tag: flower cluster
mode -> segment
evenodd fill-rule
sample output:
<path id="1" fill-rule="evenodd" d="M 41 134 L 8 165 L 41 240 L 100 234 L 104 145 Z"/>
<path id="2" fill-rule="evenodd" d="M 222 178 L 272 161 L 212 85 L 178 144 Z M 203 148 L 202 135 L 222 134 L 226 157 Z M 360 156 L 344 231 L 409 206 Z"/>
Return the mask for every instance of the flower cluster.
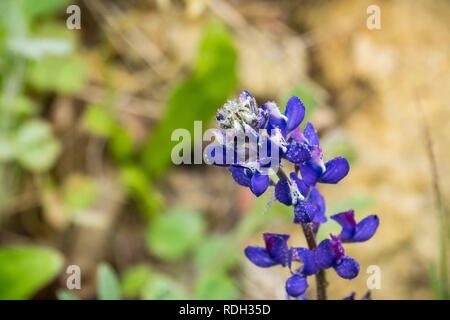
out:
<path id="1" fill-rule="evenodd" d="M 312 123 L 306 123 L 303 133 L 299 127 L 305 116 L 305 107 L 298 97 L 293 96 L 287 102 L 285 112 L 281 113 L 275 102 L 268 102 L 259 107 L 248 91 L 244 91 L 236 100 L 228 101 L 217 113 L 217 120 L 221 130 L 217 130 L 216 137 L 217 144 L 208 147 L 205 154 L 209 163 L 228 167 L 234 180 L 240 185 L 247 187 L 257 196 L 262 195 L 270 186 L 274 186 L 275 199 L 287 206 L 293 206 L 294 212 L 293 222 L 301 225 L 307 239 L 309 248 L 289 247 L 287 243 L 290 235 L 268 233 L 264 234 L 265 247 L 250 246 L 245 249 L 245 253 L 249 260 L 257 266 L 265 268 L 277 265 L 289 268 L 291 275 L 287 280 L 285 286 L 288 297 L 305 298 L 305 292 L 308 286 L 307 276 L 323 274 L 325 269 L 333 268 L 339 276 L 345 279 L 352 279 L 359 274 L 359 265 L 357 261 L 346 254 L 342 244 L 350 242 L 362 242 L 371 238 L 378 228 L 379 218 L 373 214 L 356 223 L 353 210 L 330 216 L 343 228 L 338 236 L 333 235 L 316 245 L 316 234 L 320 225 L 328 221 L 325 212 L 325 201 L 317 186 L 320 183 L 335 184 L 342 180 L 349 172 L 349 162 L 343 157 L 338 157 L 324 163 L 318 135 Z M 288 174 L 283 171 L 282 158 L 291 163 L 292 171 Z M 294 268 L 294 263 L 300 263 L 300 267 Z M 275 173 L 278 178 L 275 183 Z"/>

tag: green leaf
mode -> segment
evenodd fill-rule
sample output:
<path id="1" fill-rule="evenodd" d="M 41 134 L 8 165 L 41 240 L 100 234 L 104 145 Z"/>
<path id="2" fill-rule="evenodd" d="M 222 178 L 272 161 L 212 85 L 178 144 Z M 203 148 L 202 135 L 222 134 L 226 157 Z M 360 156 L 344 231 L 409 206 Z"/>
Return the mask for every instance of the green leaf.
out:
<path id="1" fill-rule="evenodd" d="M 150 250 L 155 256 L 162 259 L 171 261 L 180 259 L 192 249 L 201 241 L 205 228 L 205 222 L 201 214 L 195 211 L 178 209 L 166 212 L 157 216 L 149 224 L 147 236 L 147 243 Z"/>
<path id="2" fill-rule="evenodd" d="M 0 136 L 0 163 L 3 162 L 9 161 L 13 159 L 15 154 L 14 147 L 14 142 L 11 138 L 4 135 L 5 136 Z"/>
<path id="3" fill-rule="evenodd" d="M 147 300 L 180 300 L 188 298 L 183 287 L 178 284 L 177 282 L 166 276 L 162 275 L 154 275 L 146 284 L 142 292 L 142 299 Z"/>
<path id="4" fill-rule="evenodd" d="M 140 212 L 147 218 L 151 217 L 160 210 L 162 203 L 162 197 L 153 186 L 145 171 L 137 166 L 128 165 L 120 168 L 120 179 L 121 183 L 125 188 L 130 196 L 136 203 Z"/>
<path id="5" fill-rule="evenodd" d="M 121 127 L 118 127 L 113 131 L 109 145 L 110 152 L 111 152 L 115 160 L 125 162 L 129 160 L 133 157 L 134 153 L 134 142 L 131 136 L 128 131 Z"/>
<path id="6" fill-rule="evenodd" d="M 110 137 L 116 128 L 117 126 L 117 122 L 111 110 L 108 108 L 95 104 L 93 104 L 88 106 L 83 114 L 82 123 L 83 123 L 83 127 L 87 129 L 91 134 L 102 137 Z"/>
<path id="7" fill-rule="evenodd" d="M 98 299 L 103 300 L 120 300 L 120 286 L 119 281 L 114 271 L 110 265 L 106 263 L 103 263 L 99 265 L 97 272 L 98 280 L 97 278 L 98 294 Z"/>
<path id="8" fill-rule="evenodd" d="M 195 266 L 200 270 L 208 269 L 212 268 L 217 270 L 218 269 L 225 270 L 233 268 L 237 263 L 239 258 L 235 247 L 231 245 L 232 241 L 230 241 L 230 238 L 226 236 L 214 235 L 204 240 L 197 250 L 194 259 Z"/>
<path id="9" fill-rule="evenodd" d="M 84 210 L 92 206 L 97 198 L 98 192 L 96 184 L 87 176 L 75 173 L 70 175 L 65 179 L 62 190 L 64 207 L 68 212 L 73 213 Z"/>
<path id="10" fill-rule="evenodd" d="M 0 249 L 0 300 L 7 299 L 27 299 L 31 297 L 40 289 L 46 285 L 57 276 L 61 269 L 63 264 L 63 258 L 58 252 L 49 248 L 39 247 L 13 247 L 9 248 L 4 248 Z"/>
<path id="11" fill-rule="evenodd" d="M 232 278 L 223 272 L 212 272 L 208 273 L 203 273 L 197 281 L 194 290 L 196 299 L 207 300 L 233 300 L 238 298 L 238 292 L 236 284 Z"/>
<path id="12" fill-rule="evenodd" d="M 22 10 L 28 18 L 32 21 L 38 18 L 54 15 L 66 14 L 66 10 L 65 10 L 69 3 L 69 0 L 39 0 L 39 5 L 37 5 L 35 0 L 14 0 L 19 4 Z"/>
<path id="13" fill-rule="evenodd" d="M 83 88 L 88 79 L 88 71 L 87 67 L 82 59 L 75 55 L 71 55 L 67 56 L 47 56 L 40 60 L 32 62 L 28 71 L 28 80 L 33 87 L 41 91 L 54 91 L 65 94 L 76 94 L 82 91 Z"/>
<path id="14" fill-rule="evenodd" d="M 125 271 L 121 277 L 121 291 L 124 297 L 129 298 L 135 298 L 139 296 L 146 283 L 150 278 L 152 274 L 151 269 L 146 265 L 142 264 L 138 265 L 132 267 Z"/>
<path id="15" fill-rule="evenodd" d="M 14 142 L 16 153 L 15 151 L 16 157 L 20 164 L 29 170 L 39 172 L 48 170 L 54 163 L 60 152 L 60 145 L 53 135 L 49 124 L 40 120 L 30 120 L 20 127 Z"/>
<path id="16" fill-rule="evenodd" d="M 61 290 L 57 290 L 56 295 L 59 300 L 79 300 L 79 298 L 72 292 L 65 290 L 63 290 L 59 289 Z"/>
<path id="17" fill-rule="evenodd" d="M 212 119 L 217 109 L 223 105 L 237 83 L 236 70 L 237 55 L 230 36 L 226 29 L 221 24 L 211 24 L 206 29 L 200 45 L 195 67 L 193 72 L 187 79 L 170 90 L 167 103 L 167 112 L 152 134 L 143 151 L 142 159 L 147 170 L 151 176 L 160 176 L 171 164 L 171 151 L 176 142 L 171 141 L 172 132 L 178 128 L 186 128 L 193 136 L 194 126 L 194 121 L 202 121 L 204 126 Z"/>
<path id="18" fill-rule="evenodd" d="M 433 294 L 435 299 L 439 300 L 443 299 L 443 291 L 441 287 L 441 283 L 439 279 L 437 268 L 437 267 L 435 263 L 431 263 L 430 266 L 430 280 Z"/>

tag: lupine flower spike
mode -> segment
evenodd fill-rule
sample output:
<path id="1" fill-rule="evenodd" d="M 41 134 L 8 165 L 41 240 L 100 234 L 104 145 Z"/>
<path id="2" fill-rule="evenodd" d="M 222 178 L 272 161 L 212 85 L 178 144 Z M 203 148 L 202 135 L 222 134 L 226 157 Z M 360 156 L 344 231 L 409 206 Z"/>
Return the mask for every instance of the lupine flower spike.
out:
<path id="1" fill-rule="evenodd" d="M 220 129 L 216 131 L 216 143 L 206 148 L 205 155 L 208 163 L 220 166 L 227 166 L 234 180 L 240 185 L 249 188 L 257 196 L 264 194 L 269 187 L 274 186 L 275 199 L 284 205 L 293 207 L 293 222 L 302 226 L 309 248 L 289 247 L 287 242 L 290 236 L 286 234 L 263 233 L 265 247 L 249 246 L 245 249 L 245 254 L 252 263 L 259 267 L 266 268 L 276 266 L 287 267 L 292 275 L 286 280 L 285 288 L 288 298 L 305 299 L 309 276 L 315 275 L 316 279 L 318 299 L 326 299 L 326 290 L 325 269 L 333 268 L 339 276 L 345 279 L 353 279 L 358 275 L 360 267 L 356 259 L 350 257 L 346 254 L 342 244 L 367 241 L 374 235 L 379 225 L 379 218 L 375 215 L 369 215 L 356 223 L 353 209 L 330 216 L 343 228 L 337 236 L 333 235 L 317 244 L 316 235 L 320 225 L 327 222 L 325 201 L 318 187 L 318 183 L 335 184 L 341 181 L 349 172 L 349 162 L 343 157 L 338 157 L 324 163 L 318 135 L 312 123 L 307 123 L 302 132 L 300 125 L 305 115 L 305 107 L 299 98 L 294 96 L 287 101 L 285 113 L 281 113 L 275 102 L 267 102 L 258 108 L 255 98 L 247 91 L 240 93 L 239 99 L 228 101 L 217 113 L 217 119 Z M 287 175 L 283 170 L 282 159 L 293 164 L 295 170 Z M 272 170 L 278 177 L 277 181 L 273 181 L 270 176 Z M 354 292 L 343 300 L 355 300 Z M 361 299 L 370 299 L 369 292 Z M 294 268 L 294 264 L 300 263 L 300 267 Z"/>

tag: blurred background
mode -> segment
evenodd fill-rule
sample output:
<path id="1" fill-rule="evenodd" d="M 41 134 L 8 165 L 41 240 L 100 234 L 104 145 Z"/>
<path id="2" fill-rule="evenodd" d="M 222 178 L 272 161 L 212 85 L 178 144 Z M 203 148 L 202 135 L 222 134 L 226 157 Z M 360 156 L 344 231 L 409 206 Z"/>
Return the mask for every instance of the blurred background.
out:
<path id="1" fill-rule="evenodd" d="M 285 299 L 284 282 L 288 274 L 281 268 L 259 269 L 246 260 L 242 250 L 248 245 L 263 245 L 262 232 L 291 233 L 291 244 L 306 246 L 300 227 L 292 224 L 292 209 L 276 204 L 269 206 L 270 193 L 257 199 L 249 191 L 235 183 L 226 169 L 204 165 L 171 165 L 171 131 L 183 127 L 193 132 L 193 120 L 203 121 L 203 130 L 214 126 L 215 110 L 246 88 L 261 104 L 269 99 L 283 105 L 292 94 L 300 97 L 307 107 L 307 117 L 318 129 L 327 160 L 342 154 L 351 162 L 350 174 L 337 186 L 320 186 L 327 201 L 327 215 L 354 208 L 358 218 L 374 212 L 382 220 L 376 236 L 366 243 L 345 245 L 347 253 L 361 262 L 361 274 L 352 282 L 327 271 L 330 299 L 340 299 L 356 290 L 358 299 L 366 292 L 367 266 L 376 265 L 381 269 L 381 289 L 371 291 L 373 299 L 448 299 L 448 197 L 450 193 L 450 56 L 450 1 L 376 1 L 381 11 L 381 30 L 368 30 L 366 8 L 375 1 L 138 0 L 102 0 L 80 1 L 52 0 L 1 0 L 0 11 L 0 299 Z M 81 11 L 80 30 L 67 28 L 67 6 L 77 4 Z M 70 264 L 81 267 L 81 290 L 68 290 L 66 283 L 72 272 Z M 319 232 L 320 240 L 340 228 L 330 220 Z M 314 297 L 315 284 L 311 277 L 307 296 Z"/>

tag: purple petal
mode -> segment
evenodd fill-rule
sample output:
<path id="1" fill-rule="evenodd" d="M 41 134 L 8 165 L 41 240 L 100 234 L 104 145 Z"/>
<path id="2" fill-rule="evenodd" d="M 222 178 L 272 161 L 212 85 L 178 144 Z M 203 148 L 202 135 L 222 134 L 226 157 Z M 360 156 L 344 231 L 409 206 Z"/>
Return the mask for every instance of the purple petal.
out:
<path id="1" fill-rule="evenodd" d="M 251 180 L 251 191 L 258 197 L 264 193 L 267 189 L 269 185 L 269 179 L 268 175 L 260 174 L 259 172 L 255 172 L 252 177 Z"/>
<path id="2" fill-rule="evenodd" d="M 372 300 L 371 297 L 371 292 L 369 291 L 359 300 Z"/>
<path id="3" fill-rule="evenodd" d="M 273 102 L 267 102 L 261 107 L 265 110 L 267 110 L 269 118 L 269 123 L 272 127 L 276 128 L 285 129 L 286 127 L 287 121 L 286 116 L 283 115 L 280 111 L 277 105 Z"/>
<path id="4" fill-rule="evenodd" d="M 304 248 L 293 248 L 293 257 L 292 259 L 296 261 L 301 261 L 303 264 L 303 268 L 302 270 L 304 275 L 307 276 L 312 275 L 318 273 L 320 269 L 319 268 L 316 263 L 314 251 Z"/>
<path id="5" fill-rule="evenodd" d="M 332 266 L 336 263 L 337 259 L 334 253 L 334 252 L 333 248 L 331 244 L 331 240 L 327 239 L 326 239 L 321 242 L 320 243 L 317 248 L 315 254 L 316 263 L 319 268 L 324 269 L 330 268 Z"/>
<path id="6" fill-rule="evenodd" d="M 303 104 L 299 98 L 295 96 L 292 96 L 288 101 L 286 105 L 286 109 L 285 114 L 288 118 L 286 128 L 287 132 L 289 132 L 298 127 L 303 120 L 305 115 L 305 108 Z"/>
<path id="7" fill-rule="evenodd" d="M 350 295 L 342 299 L 345 300 L 355 300 L 355 292 L 352 292 Z"/>
<path id="8" fill-rule="evenodd" d="M 307 223 L 312 222 L 314 211 L 314 209 L 309 202 L 298 200 L 297 204 L 295 205 L 294 212 L 294 218 L 293 222 L 296 223 Z"/>
<path id="9" fill-rule="evenodd" d="M 306 184 L 303 180 L 299 179 L 296 173 L 292 172 L 291 174 L 290 172 L 290 177 L 293 183 L 297 184 L 296 185 L 303 197 L 305 197 L 308 195 L 310 187 Z"/>
<path id="10" fill-rule="evenodd" d="M 304 134 L 305 138 L 308 140 L 310 145 L 315 146 L 319 146 L 319 138 L 317 133 L 314 127 L 311 123 L 308 122 L 306 126 L 305 125 Z"/>
<path id="11" fill-rule="evenodd" d="M 300 170 L 302 178 L 305 183 L 310 186 L 314 186 L 318 180 L 320 176 L 320 172 L 318 172 L 312 168 L 313 167 L 309 164 L 302 164 L 304 165 L 300 165 Z"/>
<path id="12" fill-rule="evenodd" d="M 338 157 L 330 161 L 325 164 L 326 170 L 324 174 L 320 177 L 319 181 L 323 183 L 335 184 L 337 183 L 347 175 L 349 171 L 349 164 L 347 160 L 343 157 Z"/>
<path id="13" fill-rule="evenodd" d="M 351 242 L 361 242 L 366 241 L 372 237 L 375 233 L 379 225 L 379 218 L 375 215 L 369 215 L 358 223 L 356 230 L 356 232 L 352 238 L 346 241 Z"/>
<path id="14" fill-rule="evenodd" d="M 308 287 L 308 285 L 305 277 L 300 276 L 300 275 L 295 274 L 289 278 L 286 282 L 285 286 L 287 294 L 292 297 L 297 297 L 301 295 L 305 292 Z"/>
<path id="15" fill-rule="evenodd" d="M 241 167 L 232 166 L 228 169 L 231 173 L 233 178 L 238 184 L 242 186 L 249 187 L 251 186 L 251 181 L 253 173 L 252 173 L 250 169 L 245 168 Z"/>
<path id="16" fill-rule="evenodd" d="M 277 183 L 275 187 L 275 198 L 280 202 L 288 206 L 292 205 L 292 199 L 289 182 L 286 178 L 281 178 Z"/>
<path id="17" fill-rule="evenodd" d="M 325 213 L 326 209 L 325 201 L 322 195 L 316 186 L 311 191 L 307 201 L 310 203 L 313 208 L 313 222 L 320 223 L 325 223 L 327 220 Z"/>
<path id="18" fill-rule="evenodd" d="M 289 235 L 283 234 L 264 233 L 263 235 L 266 246 L 266 250 L 269 255 L 273 260 L 282 265 L 285 266 L 290 263 L 290 255 L 291 257 L 290 251 L 287 245 L 287 240 L 289 239 Z"/>
<path id="19" fill-rule="evenodd" d="M 356 277 L 358 275 L 360 267 L 358 262 L 354 259 L 347 256 L 346 256 L 341 259 L 341 260 L 334 268 L 339 276 L 345 279 L 352 279 Z"/>
<path id="20" fill-rule="evenodd" d="M 354 210 L 350 210 L 348 211 L 339 213 L 332 216 L 330 217 L 342 226 L 342 230 L 339 236 L 342 240 L 347 240 L 351 239 L 354 235 L 356 231 L 357 224 L 354 218 Z"/>
<path id="21" fill-rule="evenodd" d="M 302 143 L 307 142 L 307 141 L 302 132 L 300 128 L 298 127 L 297 127 L 290 133 L 289 142 L 296 141 L 294 142 Z"/>
<path id="22" fill-rule="evenodd" d="M 285 158 L 289 161 L 293 163 L 298 164 L 302 163 L 310 159 L 311 158 L 311 154 L 308 146 L 304 143 L 292 143 L 294 144 L 289 144 L 287 147 L 287 151 L 285 155 Z"/>
<path id="23" fill-rule="evenodd" d="M 253 246 L 249 246 L 244 250 L 245 254 L 250 261 L 256 265 L 264 268 L 273 266 L 277 264 L 277 262 L 273 260 L 264 248 Z"/>

